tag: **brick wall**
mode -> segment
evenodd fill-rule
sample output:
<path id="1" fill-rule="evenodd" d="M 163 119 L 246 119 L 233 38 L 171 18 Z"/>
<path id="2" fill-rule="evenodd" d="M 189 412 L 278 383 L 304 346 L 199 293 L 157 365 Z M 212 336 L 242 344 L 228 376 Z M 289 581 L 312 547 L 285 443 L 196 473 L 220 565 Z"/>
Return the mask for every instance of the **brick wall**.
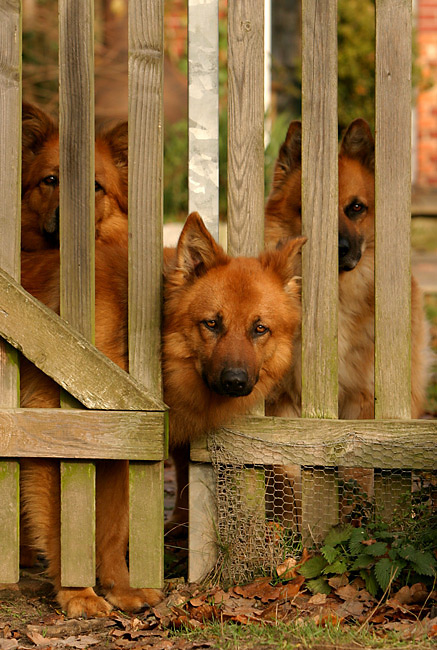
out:
<path id="1" fill-rule="evenodd" d="M 419 88 L 416 105 L 416 142 L 417 158 L 415 162 L 416 172 L 415 184 L 419 187 L 437 189 L 437 0 L 416 0 L 416 32 L 418 51 L 418 63 L 421 68 L 423 78 Z"/>

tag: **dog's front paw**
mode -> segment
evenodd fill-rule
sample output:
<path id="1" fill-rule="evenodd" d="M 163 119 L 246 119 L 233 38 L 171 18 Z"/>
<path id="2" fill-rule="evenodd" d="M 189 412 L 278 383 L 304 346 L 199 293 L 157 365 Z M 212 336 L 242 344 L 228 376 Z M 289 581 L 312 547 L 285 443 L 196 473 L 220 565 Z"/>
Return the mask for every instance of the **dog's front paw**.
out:
<path id="1" fill-rule="evenodd" d="M 92 588 L 63 588 L 57 594 L 57 599 L 63 610 L 66 611 L 68 617 L 72 618 L 87 617 L 85 618 L 107 616 L 112 609 L 112 605 L 103 598 L 98 596 Z"/>
<path id="2" fill-rule="evenodd" d="M 137 611 L 142 609 L 147 606 L 155 606 L 164 598 L 162 591 L 155 589 L 136 589 L 128 587 L 114 587 L 105 594 L 108 601 L 118 608 L 127 611 Z"/>

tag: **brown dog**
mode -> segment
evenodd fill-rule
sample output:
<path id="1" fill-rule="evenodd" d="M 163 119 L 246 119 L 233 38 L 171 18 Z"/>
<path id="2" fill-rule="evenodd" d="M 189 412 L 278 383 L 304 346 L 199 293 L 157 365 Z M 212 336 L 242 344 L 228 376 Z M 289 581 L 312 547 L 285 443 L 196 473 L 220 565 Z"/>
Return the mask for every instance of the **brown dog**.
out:
<path id="1" fill-rule="evenodd" d="M 130 588 L 126 558 L 128 535 L 128 461 L 101 460 L 96 462 L 96 554 L 97 576 L 105 598 L 99 597 L 92 588 L 61 588 L 60 577 L 60 485 L 59 464 L 58 460 L 21 458 L 21 504 L 26 543 L 43 552 L 48 564 L 47 572 L 53 583 L 58 603 L 71 617 L 104 615 L 110 611 L 112 605 L 124 610 L 138 610 L 147 604 L 155 606 L 162 596 L 159 590 Z M 96 243 L 96 346 L 122 368 L 127 369 L 127 247 L 125 242 L 103 242 L 99 239 Z M 22 254 L 22 283 L 24 288 L 55 311 L 59 312 L 59 250 L 45 250 Z M 23 357 L 21 363 L 21 406 L 37 408 L 59 407 L 59 387 Z"/>
<path id="2" fill-rule="evenodd" d="M 375 208 L 374 185 L 374 140 L 368 125 L 363 119 L 356 119 L 349 126 L 342 139 L 339 157 L 339 220 L 338 224 L 339 290 L 338 346 L 339 364 L 339 417 L 343 419 L 374 418 L 374 230 Z M 265 242 L 271 247 L 284 237 L 300 235 L 301 229 L 301 122 L 292 122 L 276 162 L 274 177 L 265 212 Z M 423 413 L 428 364 L 427 333 L 420 291 L 412 278 L 412 417 L 417 418 Z M 294 359 L 284 390 L 269 406 L 269 412 L 278 415 L 299 416 L 301 407 L 301 382 L 300 337 L 296 342 Z"/>
<path id="3" fill-rule="evenodd" d="M 265 253 L 258 258 L 230 259 L 213 240 L 196 213 L 187 220 L 176 251 L 166 251 L 165 311 L 163 337 L 163 370 L 164 398 L 170 407 L 170 438 L 172 451 L 185 447 L 192 438 L 220 425 L 236 414 L 246 412 L 258 401 L 263 399 L 291 364 L 291 342 L 300 317 L 298 286 L 293 277 L 294 259 L 305 238 L 300 238 L 286 243 L 282 250 Z M 43 552 L 48 562 L 48 573 L 53 582 L 59 603 L 69 616 L 105 614 L 110 610 L 110 603 L 123 609 L 133 610 L 159 601 L 160 591 L 130 588 L 125 558 L 128 535 L 128 463 L 121 461 L 98 461 L 97 466 L 97 535 L 96 539 L 97 575 L 106 600 L 97 596 L 93 589 L 62 588 L 60 583 L 59 462 L 55 460 L 29 459 L 21 459 L 21 499 L 27 535 L 33 546 Z M 96 240 L 96 346 L 122 368 L 127 369 L 127 248 L 125 242 L 104 242 Z M 55 311 L 59 311 L 59 250 L 22 253 L 22 283 L 27 290 Z M 23 358 L 21 369 L 21 406 L 26 407 L 59 407 L 59 388 Z M 180 481 L 185 473 L 178 471 Z"/>
<path id="4" fill-rule="evenodd" d="M 164 301 L 163 338 L 162 351 L 164 398 L 170 409 L 170 448 L 175 459 L 178 475 L 178 499 L 171 525 L 187 523 L 187 490 L 182 490 L 187 484 L 188 442 L 194 438 L 219 427 L 235 415 L 247 413 L 258 402 L 262 401 L 281 379 L 291 362 L 291 342 L 300 319 L 298 285 L 294 278 L 295 258 L 305 240 L 301 237 L 285 242 L 282 249 L 261 254 L 258 258 L 231 258 L 216 243 L 195 212 L 188 219 L 171 260 L 167 261 Z"/>
<path id="5" fill-rule="evenodd" d="M 59 131 L 54 121 L 45 113 L 31 104 L 23 103 L 22 116 L 22 206 L 21 249 L 27 251 L 32 251 L 59 247 Z M 127 236 L 127 190 L 128 168 L 128 132 L 127 121 L 109 130 L 98 135 L 95 144 L 95 203 L 96 239 L 108 240 Z"/>

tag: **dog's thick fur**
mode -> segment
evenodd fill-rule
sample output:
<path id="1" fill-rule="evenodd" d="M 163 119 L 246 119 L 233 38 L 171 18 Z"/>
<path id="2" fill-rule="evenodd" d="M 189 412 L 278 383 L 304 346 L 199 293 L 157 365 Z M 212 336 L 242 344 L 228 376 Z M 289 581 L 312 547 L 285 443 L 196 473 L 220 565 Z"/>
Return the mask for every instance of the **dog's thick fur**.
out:
<path id="1" fill-rule="evenodd" d="M 374 232 L 375 210 L 374 181 L 374 139 L 367 123 L 359 117 L 350 124 L 342 139 L 339 156 L 339 305 L 338 328 L 339 380 L 339 417 L 343 419 L 366 419 L 374 417 Z M 277 159 L 271 191 L 266 205 L 265 218 L 265 240 L 268 247 L 275 246 L 283 237 L 296 236 L 301 233 L 301 122 L 292 122 Z M 421 416 L 424 407 L 428 360 L 427 341 L 427 329 L 423 310 L 421 294 L 413 278 L 411 290 L 412 310 L 412 397 L 411 412 L 413 419 Z M 293 363 L 283 390 L 268 406 L 268 413 L 286 416 L 299 416 L 301 408 L 301 345 L 299 332 L 295 342 Z"/>
<path id="2" fill-rule="evenodd" d="M 43 552 L 48 564 L 47 572 L 53 583 L 59 605 L 72 617 L 104 615 L 108 613 L 113 605 L 124 610 L 138 610 L 147 604 L 154 605 L 163 597 L 158 590 L 130 588 L 126 559 L 128 536 L 128 461 L 96 461 L 96 554 L 97 576 L 105 598 L 97 596 L 92 588 L 61 588 L 60 579 L 60 485 L 59 462 L 55 460 L 25 458 L 20 460 L 21 470 L 21 501 L 26 543 Z M 96 241 L 96 346 L 122 368 L 127 369 L 127 248 L 125 244 Z M 46 250 L 30 253 L 22 252 L 22 283 L 24 288 L 55 311 L 59 312 L 59 250 Z M 37 408 L 59 407 L 59 387 L 22 357 L 21 366 L 21 406 Z"/>
<path id="3" fill-rule="evenodd" d="M 22 202 L 21 247 L 25 252 L 59 247 L 59 130 L 52 118 L 35 106 L 27 103 L 23 103 L 22 116 Z M 97 135 L 95 143 L 95 204 L 96 238 L 105 241 L 127 236 L 127 193 L 128 171 L 128 127 L 126 121 Z"/>
<path id="4" fill-rule="evenodd" d="M 178 499 L 169 527 L 187 522 L 187 483 L 188 443 L 195 437 L 221 426 L 235 415 L 246 413 L 258 402 L 264 399 L 281 379 L 291 362 L 291 342 L 300 319 L 298 284 L 294 278 L 295 258 L 305 239 L 300 237 L 286 242 L 281 250 L 264 253 L 257 258 L 230 258 L 215 242 L 196 214 L 190 216 L 180 237 L 177 249 L 167 261 L 165 289 L 162 358 L 163 366 L 164 398 L 170 409 L 170 442 L 172 454 L 176 462 L 178 485 Z"/>
<path id="5" fill-rule="evenodd" d="M 170 446 L 180 467 L 182 460 L 178 453 L 194 437 L 223 423 L 235 414 L 247 412 L 256 402 L 263 399 L 291 364 L 291 341 L 300 318 L 299 287 L 293 276 L 294 259 L 305 239 L 301 238 L 285 243 L 282 250 L 262 254 L 258 259 L 230 259 L 214 241 L 196 213 L 188 218 L 176 250 L 166 250 L 165 312 L 163 330 L 163 369 L 164 399 L 170 407 Z M 60 588 L 60 525 L 59 462 L 55 460 L 21 459 L 21 500 L 28 541 L 44 553 L 60 605 L 71 616 L 106 614 L 112 605 L 131 610 L 157 602 L 161 595 L 157 590 L 130 589 L 125 558 L 128 535 L 128 463 L 121 461 L 98 461 L 97 466 L 97 574 L 105 599 L 97 596 L 93 589 Z M 127 369 L 127 297 L 128 275 L 126 242 L 96 240 L 96 346 L 122 368 Z M 22 281 L 24 288 L 55 311 L 59 311 L 59 250 L 22 252 Z M 23 357 L 21 368 L 21 406 L 26 407 L 59 407 L 59 388 Z M 183 468 L 178 470 L 179 481 L 185 476 Z"/>

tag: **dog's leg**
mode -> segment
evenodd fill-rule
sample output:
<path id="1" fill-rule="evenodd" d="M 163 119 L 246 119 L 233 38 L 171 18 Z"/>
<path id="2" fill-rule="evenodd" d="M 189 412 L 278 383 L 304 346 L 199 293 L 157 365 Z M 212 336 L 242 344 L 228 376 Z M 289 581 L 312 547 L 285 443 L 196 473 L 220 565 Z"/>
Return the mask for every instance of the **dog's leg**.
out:
<path id="1" fill-rule="evenodd" d="M 128 470 L 129 466 L 127 461 L 101 461 L 97 463 L 96 539 L 97 561 L 97 574 L 102 588 L 108 601 L 120 609 L 131 611 L 139 610 L 147 605 L 155 605 L 163 598 L 162 591 L 155 589 L 135 589 L 130 587 L 126 556 L 128 541 L 129 521 Z M 148 508 L 146 502 L 143 507 Z M 148 540 L 143 540 L 146 545 Z"/>
<path id="2" fill-rule="evenodd" d="M 60 554 L 60 485 L 59 462 L 54 460 L 32 459 L 20 459 L 21 475 L 21 495 L 23 514 L 26 520 L 32 546 L 40 550 L 46 557 L 48 564 L 47 573 L 53 584 L 58 602 L 63 610 L 71 617 L 105 615 L 111 610 L 111 606 L 102 598 L 98 597 L 92 588 L 61 588 Z"/>

